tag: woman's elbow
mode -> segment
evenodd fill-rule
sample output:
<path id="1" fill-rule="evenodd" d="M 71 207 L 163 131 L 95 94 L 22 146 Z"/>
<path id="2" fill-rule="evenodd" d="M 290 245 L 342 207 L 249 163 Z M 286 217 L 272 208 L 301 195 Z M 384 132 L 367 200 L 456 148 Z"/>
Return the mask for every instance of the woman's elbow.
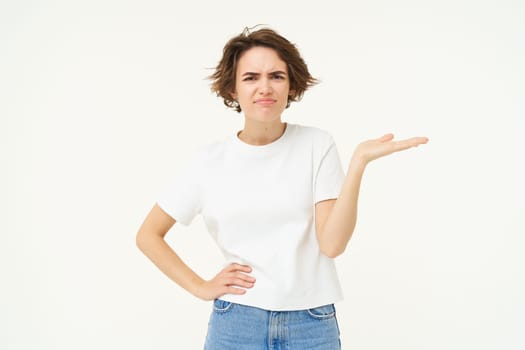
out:
<path id="1" fill-rule="evenodd" d="M 135 243 L 138 249 L 142 251 L 145 243 L 145 235 L 143 231 L 141 230 L 139 230 L 136 235 L 135 238 Z"/>
<path id="2" fill-rule="evenodd" d="M 325 246 L 320 246 L 320 249 L 321 253 L 329 258 L 333 259 L 337 257 L 343 253 L 346 247 L 347 246 L 327 245 L 323 245 Z"/>
<path id="3" fill-rule="evenodd" d="M 135 241 L 137 248 L 143 252 L 145 251 L 154 237 L 154 235 L 146 230 L 142 229 L 140 229 L 137 233 L 135 237 Z"/>

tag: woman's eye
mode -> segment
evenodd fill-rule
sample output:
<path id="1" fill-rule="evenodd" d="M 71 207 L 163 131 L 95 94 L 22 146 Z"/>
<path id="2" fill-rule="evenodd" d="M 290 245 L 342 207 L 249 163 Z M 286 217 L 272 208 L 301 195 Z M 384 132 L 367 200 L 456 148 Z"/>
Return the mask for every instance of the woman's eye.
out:
<path id="1" fill-rule="evenodd" d="M 276 75 L 272 77 L 275 79 L 284 79 L 284 76 L 280 75 Z"/>
<path id="2" fill-rule="evenodd" d="M 245 81 L 254 80 L 254 78 L 250 76 L 251 77 L 246 77 L 242 80 Z"/>

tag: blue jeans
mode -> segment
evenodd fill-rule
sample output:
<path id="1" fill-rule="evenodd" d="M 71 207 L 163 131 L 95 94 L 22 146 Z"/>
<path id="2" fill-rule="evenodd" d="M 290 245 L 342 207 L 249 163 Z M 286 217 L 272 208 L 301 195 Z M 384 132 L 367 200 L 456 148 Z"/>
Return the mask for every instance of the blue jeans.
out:
<path id="1" fill-rule="evenodd" d="M 336 318 L 334 305 L 330 304 L 306 310 L 290 311 L 271 311 L 216 299 L 213 303 L 213 310 L 211 314 L 204 349 L 209 350 L 321 350 L 341 350 L 339 326 Z"/>

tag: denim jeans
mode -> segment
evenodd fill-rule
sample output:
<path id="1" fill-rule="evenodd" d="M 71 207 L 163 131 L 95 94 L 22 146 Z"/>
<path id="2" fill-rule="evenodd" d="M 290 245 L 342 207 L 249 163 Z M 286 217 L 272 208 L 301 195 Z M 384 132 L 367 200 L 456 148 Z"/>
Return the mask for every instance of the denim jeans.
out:
<path id="1" fill-rule="evenodd" d="M 337 322 L 334 305 L 330 304 L 310 309 L 294 311 L 271 311 L 216 299 L 213 303 L 213 308 L 210 318 L 204 349 L 209 350 L 324 350 L 341 350 L 339 326 Z"/>

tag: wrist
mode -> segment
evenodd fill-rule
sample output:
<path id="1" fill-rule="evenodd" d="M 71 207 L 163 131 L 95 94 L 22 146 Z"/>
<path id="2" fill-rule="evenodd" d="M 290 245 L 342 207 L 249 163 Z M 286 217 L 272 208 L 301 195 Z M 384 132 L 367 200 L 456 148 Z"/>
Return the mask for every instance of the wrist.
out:
<path id="1" fill-rule="evenodd" d="M 348 169 L 349 170 L 358 171 L 363 172 L 365 169 L 368 163 L 368 161 L 359 155 L 358 154 L 354 154 L 351 159 Z"/>
<path id="2" fill-rule="evenodd" d="M 190 287 L 188 290 L 191 294 L 200 299 L 204 299 L 204 285 L 206 281 L 200 277 L 196 277 L 192 282 Z"/>

